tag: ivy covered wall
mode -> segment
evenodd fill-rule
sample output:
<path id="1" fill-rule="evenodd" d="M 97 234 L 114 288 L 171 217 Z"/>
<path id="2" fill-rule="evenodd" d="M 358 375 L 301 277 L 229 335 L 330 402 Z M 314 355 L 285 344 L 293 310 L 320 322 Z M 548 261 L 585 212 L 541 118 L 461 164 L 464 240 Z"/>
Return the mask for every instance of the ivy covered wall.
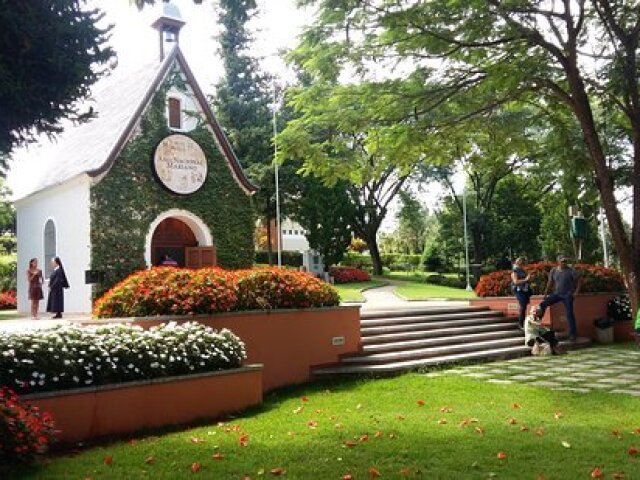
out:
<path id="1" fill-rule="evenodd" d="M 166 190 L 156 181 L 152 172 L 151 163 L 156 144 L 172 131 L 167 126 L 165 114 L 165 100 L 168 89 L 174 86 L 184 91 L 185 86 L 179 73 L 173 72 L 154 98 L 142 119 L 138 134 L 128 143 L 105 176 L 91 188 L 91 268 L 105 273 L 104 283 L 96 285 L 94 294 L 99 295 L 132 272 L 145 268 L 145 242 L 151 224 L 158 215 L 169 209 L 181 209 L 189 211 L 201 218 L 209 227 L 217 250 L 218 264 L 223 267 L 232 268 L 248 267 L 252 264 L 254 253 L 253 239 L 254 219 L 251 198 L 239 186 L 233 177 L 226 160 L 217 147 L 213 135 L 208 129 L 204 119 L 200 120 L 196 129 L 188 133 L 202 148 L 208 160 L 208 172 L 206 182 L 200 190 L 193 194 L 185 196 L 174 195 Z"/>

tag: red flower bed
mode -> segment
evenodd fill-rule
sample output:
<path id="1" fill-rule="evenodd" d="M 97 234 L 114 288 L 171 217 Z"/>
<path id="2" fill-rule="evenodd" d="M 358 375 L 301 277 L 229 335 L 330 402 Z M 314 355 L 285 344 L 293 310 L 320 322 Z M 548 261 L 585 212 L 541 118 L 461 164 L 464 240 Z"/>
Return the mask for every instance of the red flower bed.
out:
<path id="1" fill-rule="evenodd" d="M 0 387 L 0 459 L 26 461 L 32 460 L 35 456 L 46 452 L 50 444 L 54 441 L 56 433 L 51 415 L 46 412 L 40 412 L 38 408 L 21 402 L 13 391 L 6 387 Z"/>
<path id="2" fill-rule="evenodd" d="M 370 275 L 366 272 L 362 270 L 352 267 L 330 267 L 329 273 L 333 277 L 336 284 L 348 283 L 357 282 L 365 282 L 371 280 Z"/>
<path id="3" fill-rule="evenodd" d="M 275 268 L 268 268 L 234 271 L 228 271 L 217 268 L 208 268 L 195 270 L 170 267 L 158 267 L 134 273 L 116 285 L 95 302 L 93 314 L 98 317 L 114 317 L 205 314 L 238 310 L 317 307 L 338 305 L 339 301 L 337 292 L 329 285 L 305 273 Z"/>
<path id="4" fill-rule="evenodd" d="M 11 290 L 9 291 L 0 293 L 0 310 L 10 310 L 17 309 L 17 299 L 15 290 Z"/>
<path id="5" fill-rule="evenodd" d="M 274 268 L 272 269 L 262 269 L 246 270 L 237 272 L 238 284 L 239 310 L 245 310 L 283 308 L 303 308 L 339 305 L 339 297 L 337 291 L 330 285 L 306 273 Z"/>
<path id="6" fill-rule="evenodd" d="M 621 292 L 625 290 L 622 276 L 617 270 L 588 264 L 577 264 L 572 267 L 582 274 L 582 286 L 580 291 L 584 293 L 611 292 Z M 483 297 L 512 296 L 511 281 L 511 271 L 503 269 L 481 277 L 475 289 L 477 295 Z M 549 273 L 556 264 L 551 262 L 542 262 L 523 266 L 524 270 L 531 275 L 530 285 L 534 294 L 543 294 L 547 281 Z"/>

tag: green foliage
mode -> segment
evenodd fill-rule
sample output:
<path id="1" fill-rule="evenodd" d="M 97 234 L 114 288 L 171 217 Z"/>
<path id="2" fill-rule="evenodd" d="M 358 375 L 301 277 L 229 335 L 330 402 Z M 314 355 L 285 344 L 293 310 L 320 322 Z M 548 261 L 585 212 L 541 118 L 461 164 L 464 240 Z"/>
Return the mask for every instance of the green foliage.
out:
<path id="1" fill-rule="evenodd" d="M 14 256 L 10 256 L 8 257 L 3 257 L 0 261 L 0 292 L 8 292 L 13 290 L 15 291 L 17 287 L 17 264 L 16 260 Z"/>
<path id="2" fill-rule="evenodd" d="M 428 213 L 426 209 L 415 196 L 413 193 L 407 190 L 399 192 L 400 208 L 396 216 L 398 224 L 397 230 L 400 243 L 404 253 L 413 254 L 421 253 L 424 249 L 424 243 L 427 226 L 427 219 Z"/>
<path id="3" fill-rule="evenodd" d="M 62 131 L 61 119 L 86 120 L 92 112 L 80 110 L 76 102 L 88 97 L 90 87 L 104 74 L 106 64 L 115 58 L 114 51 L 106 45 L 110 28 L 99 28 L 95 25 L 104 17 L 98 9 L 86 10 L 86 0 L 13 1 L 1 0 L 0 5 L 0 23 L 2 30 L 0 37 L 0 143 L 0 154 L 10 152 L 12 148 L 34 140 L 37 134 L 44 133 L 51 135 Z"/>
<path id="4" fill-rule="evenodd" d="M 158 142 L 172 131 L 168 129 L 165 114 L 165 92 L 172 85 L 178 88 L 184 88 L 178 76 L 173 74 L 156 95 L 141 122 L 141 133 L 127 144 L 105 177 L 91 188 L 91 268 L 105 271 L 105 282 L 97 286 L 96 295 L 100 294 L 131 273 L 146 267 L 144 259 L 146 237 L 151 223 L 162 212 L 174 208 L 190 211 L 204 221 L 211 231 L 217 251 L 219 265 L 228 268 L 248 267 L 252 264 L 254 253 L 253 240 L 254 218 L 250 199 L 234 179 L 227 161 L 220 152 L 212 135 L 203 120 L 189 135 L 202 147 L 208 161 L 208 172 L 206 181 L 201 189 L 192 195 L 179 196 L 168 193 L 154 178 L 149 161 Z"/>
<path id="5" fill-rule="evenodd" d="M 303 257 L 301 252 L 295 251 L 290 251 L 282 250 L 281 255 L 282 265 L 294 267 L 298 267 L 302 266 L 303 262 Z M 264 265 L 269 263 L 269 252 L 264 250 L 259 250 L 255 252 L 255 263 Z"/>

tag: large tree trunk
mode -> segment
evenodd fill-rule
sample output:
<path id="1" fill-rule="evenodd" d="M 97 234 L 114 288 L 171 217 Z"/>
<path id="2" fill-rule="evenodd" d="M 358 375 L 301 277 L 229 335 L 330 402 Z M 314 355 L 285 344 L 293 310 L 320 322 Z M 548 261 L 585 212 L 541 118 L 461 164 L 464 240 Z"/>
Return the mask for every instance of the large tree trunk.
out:
<path id="1" fill-rule="evenodd" d="M 572 92 L 574 112 L 580 124 L 593 165 L 596 176 L 596 184 L 601 197 L 614 244 L 620 259 L 622 270 L 627 286 L 634 315 L 637 311 L 640 295 L 640 285 L 638 281 L 640 277 L 640 239 L 634 235 L 631 242 L 624 229 L 623 221 L 615 197 L 615 184 L 610 171 L 607 165 L 606 158 L 595 124 L 591 107 L 584 85 L 576 69 L 568 72 L 569 84 Z M 639 195 L 640 191 L 640 142 L 635 141 L 639 133 L 634 131 L 633 223 L 634 227 L 634 233 L 640 217 Z"/>
<path id="2" fill-rule="evenodd" d="M 377 241 L 377 237 L 375 234 L 365 239 L 371 256 L 374 275 L 383 275 L 383 267 L 380 253 L 379 248 Z"/>

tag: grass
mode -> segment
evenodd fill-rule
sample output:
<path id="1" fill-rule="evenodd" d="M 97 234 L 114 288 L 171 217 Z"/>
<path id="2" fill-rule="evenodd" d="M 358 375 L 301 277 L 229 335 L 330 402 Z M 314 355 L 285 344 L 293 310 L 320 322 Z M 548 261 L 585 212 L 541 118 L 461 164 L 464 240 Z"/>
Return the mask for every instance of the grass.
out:
<path id="1" fill-rule="evenodd" d="M 372 288 L 384 285 L 385 281 L 375 280 L 365 282 L 359 282 L 340 284 L 333 285 L 338 291 L 342 302 L 361 302 L 365 300 L 361 292 L 366 289 Z"/>
<path id="2" fill-rule="evenodd" d="M 425 272 L 415 270 L 417 271 L 394 271 L 381 276 L 388 279 L 397 280 L 401 280 L 424 281 L 427 276 L 434 275 L 441 275 L 436 272 Z M 454 273 L 443 273 L 442 276 L 453 279 L 458 278 L 458 274 Z"/>
<path id="3" fill-rule="evenodd" d="M 348 474 L 357 480 L 375 477 L 374 468 L 384 478 L 457 479 L 572 479 L 589 478 L 593 468 L 600 467 L 609 479 L 614 472 L 624 472 L 624 478 L 640 478 L 640 460 L 628 453 L 630 447 L 640 448 L 639 398 L 598 392 L 586 394 L 553 391 L 524 385 L 499 385 L 452 375 L 430 378 L 414 373 L 392 379 L 322 383 L 284 390 L 268 395 L 263 405 L 223 424 L 214 424 L 181 432 L 116 443 L 79 452 L 32 466 L 0 466 L 0 478 L 25 479 L 135 479 L 139 478 L 172 479 L 176 478 L 255 479 L 273 478 L 272 469 L 281 468 L 288 479 L 339 479 Z M 198 474 L 192 474 L 191 467 L 196 462 L 201 468 Z M 242 434 L 249 440 L 246 446 L 239 444 Z"/>
<path id="4" fill-rule="evenodd" d="M 434 298 L 463 299 L 476 298 L 475 292 L 462 289 L 416 282 L 399 282 L 396 286 L 395 291 L 398 295 L 409 300 L 425 300 Z"/>
<path id="5" fill-rule="evenodd" d="M 17 310 L 0 310 L 0 321 L 7 320 L 12 320 L 22 318 L 24 318 L 24 315 L 20 315 Z"/>

